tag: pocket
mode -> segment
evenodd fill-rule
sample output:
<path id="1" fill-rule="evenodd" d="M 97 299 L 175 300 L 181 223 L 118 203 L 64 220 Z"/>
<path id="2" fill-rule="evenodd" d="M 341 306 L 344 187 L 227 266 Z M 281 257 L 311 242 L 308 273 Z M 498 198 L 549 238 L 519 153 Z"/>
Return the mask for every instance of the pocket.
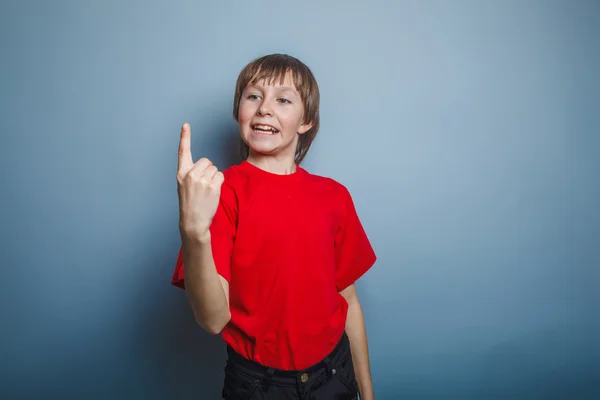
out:
<path id="1" fill-rule="evenodd" d="M 355 377 L 354 370 L 350 361 L 350 367 L 346 366 L 341 366 L 336 369 L 336 373 L 334 376 L 344 384 L 348 389 L 354 393 L 358 392 L 358 383 Z"/>
<path id="2" fill-rule="evenodd" d="M 357 396 L 358 392 L 358 383 L 356 379 L 355 374 L 351 353 L 347 353 L 349 354 L 343 358 L 336 364 L 334 378 L 336 378 L 351 392 L 353 396 Z M 356 397 L 350 397 L 353 399 Z"/>
<path id="3" fill-rule="evenodd" d="M 260 380 L 254 378 L 244 374 L 240 371 L 232 367 L 228 366 L 225 369 L 225 376 L 222 394 L 223 400 L 251 400 L 258 391 L 261 384 Z"/>
<path id="4" fill-rule="evenodd" d="M 341 366 L 335 366 L 331 376 L 324 375 L 323 379 L 316 380 L 309 390 L 310 394 L 309 399 L 314 400 L 328 400 L 332 399 L 343 400 L 353 400 L 357 399 L 358 391 L 357 383 L 354 377 L 353 370 L 349 371 Z"/>

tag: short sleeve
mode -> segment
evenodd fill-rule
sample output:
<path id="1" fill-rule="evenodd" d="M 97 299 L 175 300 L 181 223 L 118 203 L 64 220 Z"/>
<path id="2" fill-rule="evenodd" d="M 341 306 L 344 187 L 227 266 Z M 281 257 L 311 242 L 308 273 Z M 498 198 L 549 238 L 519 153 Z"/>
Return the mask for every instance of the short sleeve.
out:
<path id="1" fill-rule="evenodd" d="M 347 190 L 344 190 L 344 197 L 343 201 L 345 209 L 336 237 L 335 243 L 336 261 L 336 287 L 338 292 L 343 290 L 352 284 L 368 271 L 374 264 L 376 260 L 376 256 L 356 211 L 354 203 L 350 194 Z"/>
<path id="2" fill-rule="evenodd" d="M 237 205 L 237 201 L 234 190 L 224 182 L 221 189 L 220 202 L 210 227 L 212 251 L 217 273 L 230 282 L 230 262 L 236 233 L 238 209 Z M 184 273 L 183 248 L 180 247 L 171 282 L 175 286 L 185 290 Z"/>

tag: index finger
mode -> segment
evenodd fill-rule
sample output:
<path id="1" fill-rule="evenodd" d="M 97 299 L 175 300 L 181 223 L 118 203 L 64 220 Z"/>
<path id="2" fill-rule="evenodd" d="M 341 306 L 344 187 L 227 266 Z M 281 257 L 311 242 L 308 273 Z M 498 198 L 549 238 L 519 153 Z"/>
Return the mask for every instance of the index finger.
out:
<path id="1" fill-rule="evenodd" d="M 184 123 L 181 130 L 180 141 L 179 145 L 178 158 L 178 170 L 187 169 L 191 168 L 193 164 L 192 156 L 191 151 L 191 131 L 190 127 L 188 123 Z"/>

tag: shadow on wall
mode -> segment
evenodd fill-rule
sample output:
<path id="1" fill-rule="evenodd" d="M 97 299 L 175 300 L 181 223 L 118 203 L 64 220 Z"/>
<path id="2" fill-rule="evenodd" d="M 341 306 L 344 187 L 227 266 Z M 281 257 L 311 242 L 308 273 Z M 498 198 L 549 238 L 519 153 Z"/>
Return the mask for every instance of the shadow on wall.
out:
<path id="1" fill-rule="evenodd" d="M 145 282 L 141 280 L 136 301 L 139 306 L 137 313 L 141 316 L 135 334 L 140 340 L 139 351 L 143 353 L 142 359 L 150 364 L 148 375 L 157 381 L 148 385 L 166 393 L 148 393 L 159 398 L 220 398 L 226 357 L 225 345 L 220 335 L 214 336 L 205 332 L 195 321 L 184 291 L 170 284 L 171 275 L 177 258 L 177 252 L 181 243 L 179 237 L 166 241 L 177 245 L 169 246 L 166 255 L 164 234 L 155 234 L 153 243 L 146 243 L 144 247 L 155 253 L 147 258 L 159 262 L 153 269 L 161 271 Z M 239 162 L 239 137 L 237 126 L 223 122 L 214 132 L 223 132 L 223 134 L 206 136 L 194 135 L 194 130 L 199 133 L 201 124 L 190 120 L 192 128 L 192 154 L 195 162 L 203 156 L 209 157 L 222 170 Z M 200 154 L 200 148 L 216 149 L 217 154 Z M 172 229 L 159 230 L 160 233 L 172 232 Z"/>
<path id="2" fill-rule="evenodd" d="M 528 332 L 520 336 L 509 338 L 493 347 L 486 353 L 481 356 L 473 381 L 477 383 L 474 397 L 483 398 L 487 396 L 500 396 L 504 398 L 525 399 L 539 398 L 550 399 L 597 399 L 600 392 L 600 368 L 598 364 L 600 353 L 599 341 L 590 337 L 587 332 L 598 331 L 598 325 L 590 321 L 590 325 L 572 325 L 553 326 L 543 330 Z"/>
<path id="3" fill-rule="evenodd" d="M 543 330 L 526 331 L 497 343 L 475 357 L 469 351 L 433 354 L 425 349 L 408 356 L 415 359 L 404 359 L 399 362 L 393 379 L 383 380 L 382 385 L 376 387 L 377 399 L 437 399 L 492 400 L 498 399 L 525 400 L 535 399 L 554 400 L 572 399 L 583 400 L 600 399 L 600 368 L 598 364 L 600 353 L 600 341 L 588 332 L 598 332 L 598 323 L 591 322 L 585 325 L 550 326 Z"/>
<path id="4" fill-rule="evenodd" d="M 224 345 L 220 336 L 212 336 L 203 331 L 196 323 L 190 310 L 184 292 L 177 288 L 169 288 L 163 282 L 147 289 L 149 293 L 154 293 L 155 297 L 150 301 L 143 299 L 142 317 L 137 327 L 136 335 L 139 339 L 139 355 L 135 357 L 148 363 L 146 376 L 156 380 L 148 385 L 166 393 L 159 393 L 161 398 L 219 398 L 222 383 L 225 358 Z M 145 388 L 139 391 L 135 390 L 136 394 L 145 393 Z"/>

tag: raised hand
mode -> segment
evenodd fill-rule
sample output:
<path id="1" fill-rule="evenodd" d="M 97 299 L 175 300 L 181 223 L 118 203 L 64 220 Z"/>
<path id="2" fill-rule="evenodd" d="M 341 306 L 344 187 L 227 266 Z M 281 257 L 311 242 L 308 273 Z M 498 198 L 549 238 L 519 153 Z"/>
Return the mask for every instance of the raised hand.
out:
<path id="1" fill-rule="evenodd" d="M 224 177 L 222 173 L 215 167 L 209 159 L 203 158 L 194 163 L 192 159 L 191 148 L 191 129 L 188 123 L 182 125 L 179 147 L 177 176 L 180 215 L 179 226 L 182 234 L 187 235 L 201 236 L 207 234 L 219 204 L 220 192 Z"/>

